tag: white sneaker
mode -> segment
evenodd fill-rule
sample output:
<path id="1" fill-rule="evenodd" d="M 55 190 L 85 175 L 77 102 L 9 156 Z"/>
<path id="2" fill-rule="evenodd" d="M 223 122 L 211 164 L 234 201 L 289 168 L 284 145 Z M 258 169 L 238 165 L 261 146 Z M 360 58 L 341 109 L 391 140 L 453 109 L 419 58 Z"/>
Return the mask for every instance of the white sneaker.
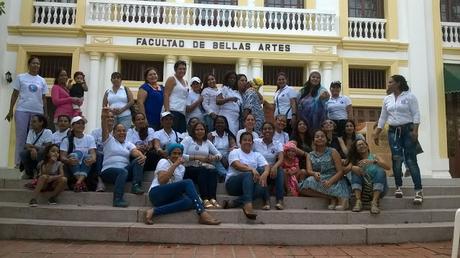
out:
<path id="1" fill-rule="evenodd" d="M 96 191 L 97 192 L 104 192 L 105 190 L 105 184 L 101 181 L 103 180 L 99 180 L 97 184 Z"/>
<path id="2" fill-rule="evenodd" d="M 396 198 L 402 198 L 403 196 L 403 192 L 401 188 L 402 187 L 397 187 L 394 194 Z"/>
<path id="3" fill-rule="evenodd" d="M 416 205 L 421 205 L 423 202 L 423 193 L 421 189 L 420 191 L 416 191 L 415 194 L 415 196 L 413 202 Z"/>

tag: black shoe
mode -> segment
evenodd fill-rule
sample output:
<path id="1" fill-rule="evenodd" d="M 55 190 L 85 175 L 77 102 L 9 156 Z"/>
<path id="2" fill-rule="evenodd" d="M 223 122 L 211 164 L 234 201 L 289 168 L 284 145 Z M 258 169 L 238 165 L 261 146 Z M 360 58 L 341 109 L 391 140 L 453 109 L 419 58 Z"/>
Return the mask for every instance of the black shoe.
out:
<path id="1" fill-rule="evenodd" d="M 48 204 L 51 205 L 56 205 L 57 203 L 56 198 L 54 197 L 50 197 L 48 200 Z"/>
<path id="2" fill-rule="evenodd" d="M 222 203 L 222 207 L 223 209 L 227 209 L 236 208 L 237 206 L 233 201 L 229 200 L 224 200 Z"/>
<path id="3" fill-rule="evenodd" d="M 138 195 L 140 195 L 144 193 L 144 191 L 140 185 L 138 184 L 133 184 L 131 188 L 131 193 Z"/>
<path id="4" fill-rule="evenodd" d="M 34 198 L 32 198 L 29 202 L 29 206 L 32 207 L 37 207 L 38 205 L 38 203 L 36 199 Z"/>

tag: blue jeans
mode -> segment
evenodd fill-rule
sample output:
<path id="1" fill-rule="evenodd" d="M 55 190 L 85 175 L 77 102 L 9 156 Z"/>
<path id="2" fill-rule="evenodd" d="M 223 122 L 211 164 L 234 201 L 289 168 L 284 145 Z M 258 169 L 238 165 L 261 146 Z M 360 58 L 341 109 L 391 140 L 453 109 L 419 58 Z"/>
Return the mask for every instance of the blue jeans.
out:
<path id="1" fill-rule="evenodd" d="M 215 161 L 213 164 L 215 167 L 217 171 L 217 173 L 218 175 L 223 177 L 225 178 L 227 173 L 227 169 L 224 166 L 221 161 Z"/>
<path id="2" fill-rule="evenodd" d="M 20 158 L 23 165 L 25 174 L 29 176 L 29 177 L 33 177 L 34 175 L 34 169 L 37 169 L 40 173 L 39 168 L 37 168 L 38 163 L 44 158 L 44 150 L 42 149 L 37 151 L 37 159 L 35 160 L 32 159 L 29 150 L 24 150 L 20 152 Z"/>
<path id="3" fill-rule="evenodd" d="M 189 179 L 186 179 L 181 181 L 167 184 L 160 185 L 152 188 L 149 192 L 149 198 L 151 202 L 154 207 L 154 215 L 161 215 L 173 213 L 187 210 L 195 208 L 197 214 L 200 214 L 205 211 L 203 204 L 201 200 L 196 191 L 193 181 Z"/>
<path id="4" fill-rule="evenodd" d="M 417 191 L 422 189 L 420 170 L 417 162 L 416 153 L 416 142 L 414 142 L 410 134 L 414 125 L 411 123 L 400 126 L 394 127 L 390 126 L 388 133 L 388 139 L 392 155 L 393 171 L 395 179 L 395 183 L 397 187 L 402 186 L 402 164 L 403 160 L 404 160 L 410 172 L 414 185 L 414 189 Z"/>
<path id="5" fill-rule="evenodd" d="M 238 196 L 238 198 L 233 201 L 237 206 L 240 206 L 251 202 L 260 196 L 267 202 L 267 187 L 262 187 L 258 182 L 254 182 L 253 178 L 253 174 L 249 172 L 240 172 L 240 173 L 227 179 L 225 186 L 228 194 L 234 196 Z M 263 170 L 258 169 L 259 173 L 263 172 Z"/>
<path id="6" fill-rule="evenodd" d="M 171 111 L 174 117 L 173 124 L 173 130 L 177 132 L 178 133 L 182 133 L 186 132 L 186 122 L 185 115 L 179 112 L 175 111 Z"/>
<path id="7" fill-rule="evenodd" d="M 380 198 L 381 198 L 385 195 L 388 190 L 386 175 L 385 171 L 382 169 L 378 169 L 380 170 L 377 170 L 372 179 L 373 187 L 373 191 L 375 192 L 376 191 L 380 192 Z M 363 177 L 351 172 L 351 186 L 353 191 L 358 190 L 362 191 L 363 179 Z"/>
<path id="8" fill-rule="evenodd" d="M 284 198 L 284 172 L 282 169 L 278 168 L 276 177 L 272 179 L 270 176 L 268 176 L 267 181 L 267 185 L 272 186 L 274 183 L 276 200 L 281 202 Z M 266 195 L 266 200 L 268 200 L 270 196 L 270 193 L 267 188 Z"/>
<path id="9" fill-rule="evenodd" d="M 91 168 L 91 166 L 87 166 L 84 161 L 87 159 L 88 159 L 89 155 L 88 154 L 84 154 L 82 158 L 82 159 L 81 163 L 76 165 L 70 166 L 70 170 L 72 174 L 74 177 L 81 176 L 88 177 L 88 174 Z M 70 152 L 69 157 L 73 157 L 77 159 L 79 159 L 78 154 L 76 153 L 71 153 Z"/>
<path id="10" fill-rule="evenodd" d="M 132 115 L 122 116 L 124 117 L 116 116 L 115 119 L 115 125 L 118 124 L 123 124 L 126 130 L 129 130 L 127 129 L 131 128 L 132 120 Z"/>
<path id="11" fill-rule="evenodd" d="M 103 162 L 104 156 L 102 152 L 96 151 L 96 155 L 95 172 L 99 175 L 100 175 L 102 171 L 103 166 Z"/>
<path id="12" fill-rule="evenodd" d="M 191 166 L 187 167 L 184 175 L 184 179 L 190 179 L 197 184 L 200 195 L 203 200 L 216 199 L 217 181 L 217 171 L 214 169 L 210 169 L 203 167 L 196 167 Z"/>
<path id="13" fill-rule="evenodd" d="M 123 199 L 124 191 L 124 187 L 127 181 L 131 180 L 132 178 L 133 184 L 138 184 L 140 185 L 143 179 L 143 166 L 138 163 L 134 158 L 127 167 L 123 168 L 113 168 L 115 167 L 108 168 L 101 172 L 101 175 L 100 175 L 104 182 L 111 183 L 115 185 L 114 194 L 114 200 L 119 200 Z"/>

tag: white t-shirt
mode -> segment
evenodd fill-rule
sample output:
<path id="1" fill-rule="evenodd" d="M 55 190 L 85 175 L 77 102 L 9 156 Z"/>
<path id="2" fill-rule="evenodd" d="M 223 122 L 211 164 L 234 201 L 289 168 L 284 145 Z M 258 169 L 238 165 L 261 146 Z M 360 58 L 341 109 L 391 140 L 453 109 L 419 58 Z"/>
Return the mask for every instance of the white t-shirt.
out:
<path id="1" fill-rule="evenodd" d="M 95 140 L 96 146 L 98 151 L 102 152 L 103 150 L 102 132 L 102 128 L 95 128 L 91 133 L 91 134 Z"/>
<path id="2" fill-rule="evenodd" d="M 272 143 L 268 145 L 264 142 L 262 138 L 261 138 L 254 140 L 253 150 L 263 155 L 267 162 L 271 165 L 272 165 L 277 162 L 276 161 L 278 154 L 283 151 L 283 146 L 280 142 L 273 140 L 272 139 Z"/>
<path id="3" fill-rule="evenodd" d="M 68 131 L 71 129 L 67 129 L 63 132 L 57 131 L 52 134 L 52 143 L 58 145 L 58 147 L 66 136 L 67 138 Z"/>
<path id="4" fill-rule="evenodd" d="M 276 91 L 274 97 L 275 108 L 274 113 L 274 117 L 281 114 L 282 115 L 286 115 L 287 119 L 291 119 L 292 117 L 292 111 L 290 101 L 292 98 L 296 99 L 298 94 L 293 88 L 287 85 L 281 89 Z"/>
<path id="5" fill-rule="evenodd" d="M 273 141 L 277 141 L 283 144 L 283 145 L 289 141 L 289 137 L 288 133 L 287 133 L 283 131 L 280 133 L 279 133 L 275 131 L 274 133 L 273 140 Z"/>
<path id="6" fill-rule="evenodd" d="M 265 166 L 268 164 L 264 157 L 260 153 L 251 151 L 250 153 L 246 153 L 244 152 L 240 149 L 235 149 L 230 152 L 228 160 L 229 164 L 228 172 L 226 177 L 226 181 L 231 177 L 236 175 L 241 172 L 237 170 L 230 165 L 234 162 L 238 161 L 252 168 L 256 169 L 259 167 Z"/>
<path id="7" fill-rule="evenodd" d="M 349 97 L 345 96 L 340 96 L 336 98 L 331 98 L 326 102 L 327 108 L 327 115 L 329 119 L 334 120 L 344 120 L 348 119 L 348 114 L 346 109 L 348 105 L 351 105 L 352 103 Z"/>
<path id="8" fill-rule="evenodd" d="M 229 87 L 224 85 L 220 90 L 221 95 L 222 94 L 223 98 L 227 98 L 234 97 L 238 98 L 238 101 L 234 102 L 235 101 L 227 102 L 220 106 L 220 110 L 219 115 L 221 115 L 225 116 L 229 114 L 238 113 L 240 112 L 240 107 L 242 103 L 242 99 L 241 96 L 238 91 L 234 90 Z"/>
<path id="9" fill-rule="evenodd" d="M 191 112 L 186 114 L 187 122 L 188 124 L 188 122 L 191 118 L 196 117 L 202 121 L 203 121 L 203 113 L 199 105 L 196 108 L 191 111 Z M 186 105 L 189 106 L 190 106 L 195 102 L 197 101 L 200 96 L 200 94 L 190 90 L 188 93 Z"/>
<path id="10" fill-rule="evenodd" d="M 19 91 L 19 98 L 16 107 L 17 111 L 37 113 L 43 114 L 43 95 L 48 94 L 48 87 L 46 83 L 45 79 L 38 75 L 34 76 L 28 73 L 18 74 L 12 85 L 13 88 Z"/>
<path id="11" fill-rule="evenodd" d="M 165 149 L 166 145 L 170 144 L 171 143 L 180 143 L 181 140 L 180 135 L 173 130 L 172 129 L 170 134 L 169 134 L 163 129 L 160 130 L 155 132 L 154 131 L 153 139 L 157 139 L 160 141 L 160 145 L 162 149 Z"/>
<path id="12" fill-rule="evenodd" d="M 181 143 L 184 147 L 183 155 L 185 160 L 189 160 L 190 155 L 199 155 L 201 156 L 216 155 L 221 158 L 222 156 L 221 154 L 212 143 L 212 142 L 208 140 L 204 141 L 201 145 L 194 141 L 192 137 L 188 137 L 181 142 Z"/>
<path id="13" fill-rule="evenodd" d="M 186 81 L 184 86 L 175 76 L 174 76 L 176 83 L 171 92 L 170 98 L 169 99 L 169 103 L 170 111 L 174 111 L 179 112 L 185 115 L 186 103 L 187 96 L 188 92 L 188 88 L 186 87 L 187 83 Z"/>
<path id="14" fill-rule="evenodd" d="M 27 144 L 32 144 L 35 146 L 41 147 L 46 144 L 48 143 L 52 143 L 53 141 L 53 134 L 51 130 L 47 129 L 43 129 L 41 133 L 40 131 L 38 134 L 32 129 L 30 129 L 27 136 L 26 143 Z M 40 138 L 39 138 L 37 137 L 41 134 Z M 37 140 L 37 141 L 34 145 L 34 143 Z"/>
<path id="15" fill-rule="evenodd" d="M 206 114 L 210 114 L 212 113 L 219 114 L 219 107 L 216 102 L 216 98 L 221 92 L 218 88 L 214 88 L 208 87 L 204 89 L 203 90 L 201 94 L 203 97 L 203 107 L 205 110 Z"/>
<path id="16" fill-rule="evenodd" d="M 136 146 L 148 146 L 149 143 L 154 140 L 154 135 L 155 131 L 151 128 L 149 126 L 148 130 L 148 134 L 146 138 L 147 139 L 142 140 L 140 139 L 139 132 L 134 128 L 130 128 L 127 133 L 126 141 L 128 141 L 132 143 Z"/>
<path id="17" fill-rule="evenodd" d="M 161 159 L 158 163 L 156 169 L 154 173 L 154 178 L 149 189 L 149 191 L 154 187 L 159 186 L 160 184 L 158 179 L 160 170 L 161 171 L 166 171 L 172 166 L 172 162 L 170 160 L 166 159 Z M 176 168 L 168 183 L 178 182 L 182 180 L 185 173 L 185 168 L 182 164 L 176 167 Z"/>
<path id="18" fill-rule="evenodd" d="M 229 153 L 230 147 L 229 138 L 228 133 L 224 132 L 223 136 L 221 137 L 218 135 L 216 131 L 214 131 L 211 133 L 214 138 L 213 141 L 213 143 L 216 148 L 223 156 L 223 157 L 227 157 Z"/>
<path id="19" fill-rule="evenodd" d="M 246 133 L 246 128 L 242 128 L 244 129 L 240 129 L 237 133 L 236 139 L 237 143 L 237 146 L 240 147 L 241 147 L 240 144 L 240 137 L 245 131 Z M 253 138 L 253 140 L 255 140 L 259 138 L 259 135 L 254 131 L 252 132 Z"/>
<path id="20" fill-rule="evenodd" d="M 111 87 L 107 91 L 107 97 L 108 103 L 110 108 L 122 108 L 127 105 L 128 101 L 128 97 L 124 86 L 120 86 L 116 93 L 115 93 Z M 119 114 L 118 117 L 122 117 L 126 116 L 131 115 L 131 113 L 130 109 L 128 109 Z"/>
<path id="21" fill-rule="evenodd" d="M 103 151 L 104 155 L 102 172 L 103 171 L 109 168 L 124 168 L 128 166 L 130 161 L 130 155 L 132 150 L 136 148 L 135 145 L 130 142 L 126 141 L 121 143 L 117 140 L 110 134 L 103 144 Z"/>
<path id="22" fill-rule="evenodd" d="M 77 138 L 75 135 L 74 140 L 74 146 L 73 153 L 78 153 L 76 154 L 80 157 L 80 163 L 84 157 L 88 154 L 91 149 L 96 149 L 96 144 L 93 136 L 92 135 L 84 134 L 82 138 Z M 68 151 L 69 143 L 68 138 L 64 138 L 60 146 L 60 150 L 63 151 L 67 152 Z"/>

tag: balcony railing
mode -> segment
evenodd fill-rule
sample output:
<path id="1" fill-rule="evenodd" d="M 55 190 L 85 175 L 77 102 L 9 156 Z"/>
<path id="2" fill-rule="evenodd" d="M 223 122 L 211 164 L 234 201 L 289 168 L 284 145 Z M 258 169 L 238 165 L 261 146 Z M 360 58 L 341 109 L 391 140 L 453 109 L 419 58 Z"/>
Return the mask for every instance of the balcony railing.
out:
<path id="1" fill-rule="evenodd" d="M 75 24 L 76 14 L 76 3 L 66 3 L 44 2 L 33 2 L 34 11 L 34 15 L 32 23 L 34 25 L 57 26 L 71 26 Z"/>
<path id="2" fill-rule="evenodd" d="M 444 46 L 451 47 L 460 47 L 460 23 L 450 22 L 441 22 L 442 30 L 442 38 L 444 45 Z"/>
<path id="3" fill-rule="evenodd" d="M 385 31 L 386 19 L 362 18 L 348 17 L 348 35 L 350 38 L 359 39 L 384 40 L 385 38 Z"/>
<path id="4" fill-rule="evenodd" d="M 86 24 L 91 25 L 123 26 L 130 27 L 153 28 L 184 29 L 206 31 L 239 32 L 264 33 L 270 32 L 277 33 L 315 35 L 328 35 L 333 36 L 337 35 L 336 20 L 336 14 L 332 12 L 323 12 L 314 10 L 300 9 L 270 8 L 252 8 L 237 6 L 194 4 L 182 4 L 163 2 L 109 0 L 87 0 Z"/>

